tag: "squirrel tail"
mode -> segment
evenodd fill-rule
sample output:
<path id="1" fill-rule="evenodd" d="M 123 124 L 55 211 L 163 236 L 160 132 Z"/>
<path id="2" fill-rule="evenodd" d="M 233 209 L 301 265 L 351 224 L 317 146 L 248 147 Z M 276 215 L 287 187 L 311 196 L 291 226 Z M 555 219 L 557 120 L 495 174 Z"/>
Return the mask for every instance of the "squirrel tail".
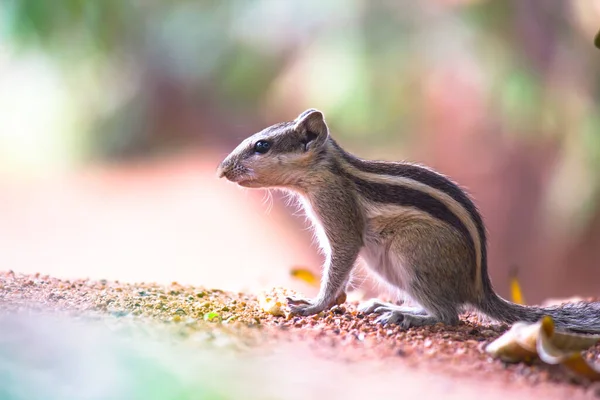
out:
<path id="1" fill-rule="evenodd" d="M 549 316 L 553 319 L 557 329 L 581 333 L 596 334 L 600 334 L 600 302 L 588 302 L 566 303 L 560 305 L 547 307 L 527 306 L 520 305 L 507 301 L 493 292 L 491 292 L 479 303 L 477 308 L 490 317 L 499 321 L 511 324 L 518 321 L 522 321 L 534 323 L 538 321 L 544 316 Z"/>

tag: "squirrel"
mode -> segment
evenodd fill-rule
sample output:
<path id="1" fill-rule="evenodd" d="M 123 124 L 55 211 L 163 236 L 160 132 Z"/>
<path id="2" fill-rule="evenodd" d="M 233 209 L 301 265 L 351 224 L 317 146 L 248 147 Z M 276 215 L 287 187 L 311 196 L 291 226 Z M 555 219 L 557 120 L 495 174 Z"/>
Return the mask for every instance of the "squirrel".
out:
<path id="1" fill-rule="evenodd" d="M 404 328 L 442 323 L 449 325 L 459 324 L 459 313 L 471 308 L 497 321 L 511 324 L 517 321 L 536 322 L 546 315 L 554 318 L 556 329 L 584 333 L 600 333 L 600 302 L 566 303 L 558 306 L 542 307 L 518 305 L 502 298 L 494 290 L 487 271 L 487 246 L 486 229 L 481 215 L 470 196 L 455 182 L 430 168 L 414 163 L 363 160 L 347 152 L 332 138 L 322 112 L 311 108 L 301 113 L 294 121 L 275 124 L 243 140 L 218 166 L 217 175 L 246 188 L 278 188 L 295 194 L 312 223 L 316 237 L 325 258 L 319 293 L 315 299 L 292 297 L 287 299 L 293 315 L 306 316 L 313 315 L 330 308 L 344 295 L 356 260 L 360 257 L 374 274 L 392 288 L 399 290 L 420 306 L 414 307 L 382 302 L 374 298 L 358 305 L 359 313 L 377 313 L 376 323 L 397 324 Z"/>

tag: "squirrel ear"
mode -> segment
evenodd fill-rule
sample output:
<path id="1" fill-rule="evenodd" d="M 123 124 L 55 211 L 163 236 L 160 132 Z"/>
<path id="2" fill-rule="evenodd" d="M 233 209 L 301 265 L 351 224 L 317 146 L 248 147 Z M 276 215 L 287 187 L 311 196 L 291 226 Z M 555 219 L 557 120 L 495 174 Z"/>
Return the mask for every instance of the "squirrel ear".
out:
<path id="1" fill-rule="evenodd" d="M 299 115 L 294 122 L 295 122 L 294 129 L 303 135 L 303 143 L 305 143 L 306 149 L 317 147 L 324 144 L 329 135 L 329 131 L 324 118 L 323 113 L 315 109 L 308 109 Z"/>

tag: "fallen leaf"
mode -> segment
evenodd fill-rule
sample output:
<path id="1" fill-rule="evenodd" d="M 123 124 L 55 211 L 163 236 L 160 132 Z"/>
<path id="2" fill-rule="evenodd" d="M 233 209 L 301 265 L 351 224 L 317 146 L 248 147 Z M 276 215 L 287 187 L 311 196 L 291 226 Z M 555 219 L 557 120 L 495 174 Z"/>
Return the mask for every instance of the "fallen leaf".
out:
<path id="1" fill-rule="evenodd" d="M 516 322 L 511 329 L 488 345 L 484 350 L 489 354 L 506 362 L 517 362 L 524 361 L 528 362 L 536 357 L 536 340 L 540 327 L 536 325 L 531 325 L 524 322 Z"/>
<path id="2" fill-rule="evenodd" d="M 511 270 L 510 277 L 510 289 L 512 301 L 517 304 L 524 304 L 524 302 L 521 287 L 517 277 L 518 273 L 517 267 L 515 267 Z"/>
<path id="3" fill-rule="evenodd" d="M 586 350 L 600 341 L 600 336 L 596 335 L 577 335 L 573 334 L 557 333 L 553 336 L 542 332 L 538 339 L 537 346 L 538 357 L 544 362 L 551 365 L 562 365 L 575 374 L 586 378 L 593 381 L 600 381 L 600 368 L 589 363 L 584 359 L 582 351 Z M 546 317 L 544 323 L 554 325 L 550 317 Z"/>
<path id="4" fill-rule="evenodd" d="M 312 286 L 319 287 L 319 277 L 309 270 L 305 268 L 293 268 L 290 272 L 291 276 L 295 278 L 303 281 L 308 284 Z"/>
<path id="5" fill-rule="evenodd" d="M 513 325 L 510 330 L 488 345 L 484 350 L 489 354 L 506 362 L 518 362 L 523 361 L 528 362 L 537 358 L 549 365 L 561 365 L 577 375 L 595 381 L 600 381 L 600 368 L 589 363 L 584 358 L 582 352 L 600 342 L 600 335 L 585 335 L 561 332 L 556 332 L 554 322 L 551 317 L 546 316 L 534 324 L 523 322 L 518 322 Z"/>

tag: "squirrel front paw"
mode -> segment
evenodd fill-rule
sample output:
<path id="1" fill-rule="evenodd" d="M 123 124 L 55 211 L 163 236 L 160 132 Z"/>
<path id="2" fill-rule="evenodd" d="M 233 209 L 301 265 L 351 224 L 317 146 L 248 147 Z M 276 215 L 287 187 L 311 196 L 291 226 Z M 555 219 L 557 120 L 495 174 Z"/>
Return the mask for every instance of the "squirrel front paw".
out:
<path id="1" fill-rule="evenodd" d="M 291 297 L 287 297 L 289 307 L 292 315 L 307 316 L 317 314 L 327 308 L 328 304 L 324 304 L 316 300 L 304 298 Z"/>
<path id="2" fill-rule="evenodd" d="M 346 294 L 343 290 L 336 298 L 330 301 L 324 301 L 317 299 L 312 299 L 297 297 L 287 297 L 288 303 L 292 314 L 297 315 L 306 316 L 313 315 L 337 305 L 343 304 L 346 300 Z"/>

